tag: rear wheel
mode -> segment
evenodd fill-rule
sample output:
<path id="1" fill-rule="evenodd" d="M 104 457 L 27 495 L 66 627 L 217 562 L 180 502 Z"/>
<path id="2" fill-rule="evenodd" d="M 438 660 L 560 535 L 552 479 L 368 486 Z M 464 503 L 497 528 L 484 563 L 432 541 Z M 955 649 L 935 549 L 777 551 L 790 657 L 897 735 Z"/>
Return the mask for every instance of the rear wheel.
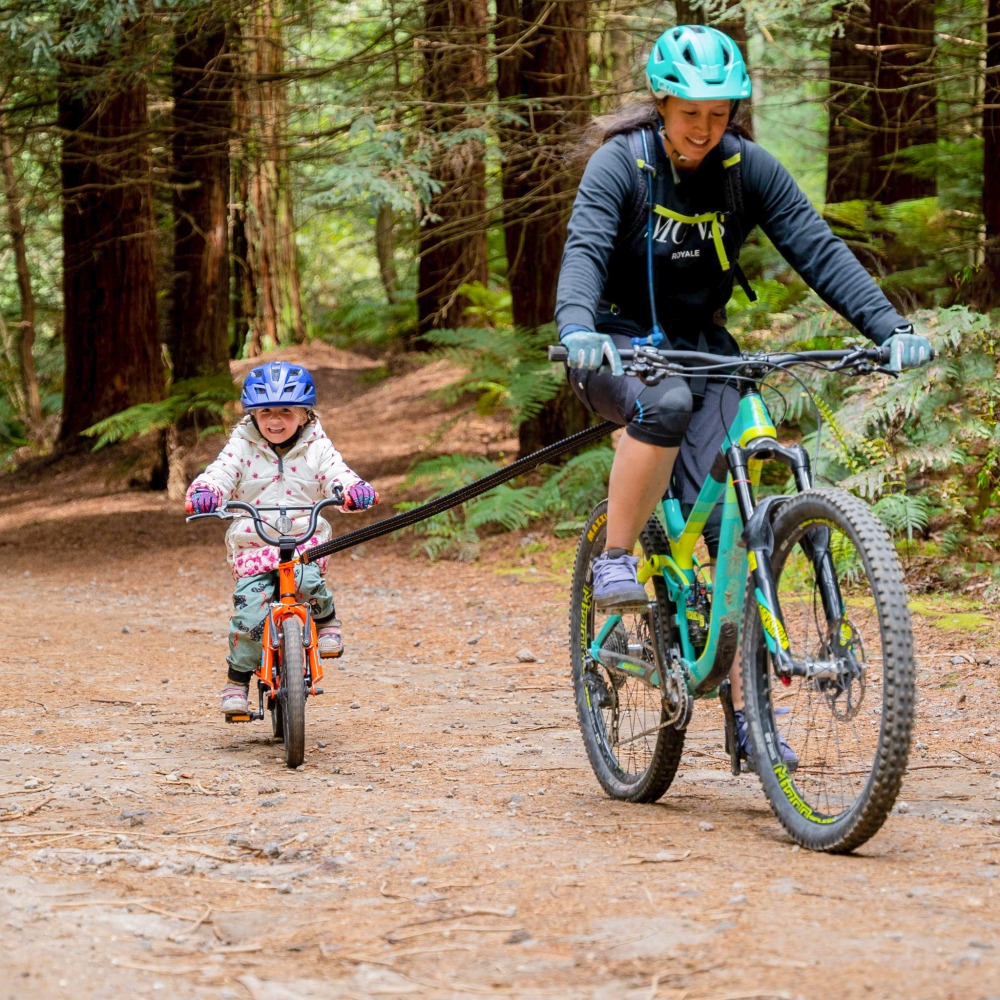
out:
<path id="1" fill-rule="evenodd" d="M 285 764 L 290 768 L 296 768 L 302 764 L 304 758 L 305 728 L 305 701 L 304 656 L 301 628 L 298 617 L 290 616 L 282 622 L 282 636 L 280 644 L 279 688 L 278 705 L 272 719 L 272 727 L 279 726 L 282 731 Z"/>
<path id="2" fill-rule="evenodd" d="M 686 732 L 668 723 L 660 692 L 622 672 L 608 669 L 593 658 L 590 646 L 610 616 L 593 608 L 591 561 L 605 550 L 607 505 L 605 500 L 592 511 L 579 541 L 573 575 L 570 608 L 570 641 L 573 681 L 578 719 L 588 758 L 601 787 L 614 799 L 647 803 L 659 799 L 672 783 L 681 755 Z M 650 597 L 657 602 L 656 620 L 651 628 L 649 615 L 637 613 L 624 613 L 605 640 L 603 647 L 650 662 L 658 662 L 653 646 L 658 644 L 659 662 L 664 662 L 665 646 L 661 629 L 671 609 L 663 578 L 656 574 L 646 586 Z M 643 554 L 667 553 L 668 543 L 658 521 L 652 516 L 640 536 Z"/>
<path id="3" fill-rule="evenodd" d="M 771 624 L 770 629 L 811 676 L 793 676 L 782 682 L 772 667 L 752 581 L 746 605 L 743 652 L 743 677 L 752 750 L 765 793 L 782 825 L 798 844 L 816 850 L 847 853 L 877 833 L 896 801 L 907 764 L 913 720 L 915 678 L 910 617 L 902 573 L 894 547 L 884 528 L 862 501 L 840 490 L 808 490 L 785 503 L 775 518 L 772 566 L 784 631 Z M 784 736 L 799 760 L 794 772 L 785 764 L 779 737 Z"/>

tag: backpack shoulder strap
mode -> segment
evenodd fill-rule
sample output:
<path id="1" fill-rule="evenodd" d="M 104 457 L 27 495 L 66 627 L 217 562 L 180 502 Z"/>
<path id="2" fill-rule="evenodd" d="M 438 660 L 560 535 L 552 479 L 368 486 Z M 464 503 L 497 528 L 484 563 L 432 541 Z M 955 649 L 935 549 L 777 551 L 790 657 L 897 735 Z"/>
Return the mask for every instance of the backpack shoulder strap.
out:
<path id="1" fill-rule="evenodd" d="M 727 130 L 723 135 L 720 145 L 720 150 L 724 172 L 726 209 L 728 213 L 742 213 L 744 206 L 742 192 L 741 160 L 742 156 L 742 146 L 739 136 Z"/>
<path id="2" fill-rule="evenodd" d="M 720 151 L 724 172 L 726 214 L 741 214 L 744 210 L 741 167 L 742 143 L 739 136 L 727 130 L 723 135 L 720 145 Z M 757 296 L 736 259 L 733 264 L 733 274 L 751 302 L 757 301 Z"/>
<path id="3" fill-rule="evenodd" d="M 650 146 L 648 134 L 652 133 L 647 129 L 637 129 L 627 133 L 627 139 L 630 153 L 636 168 L 636 175 L 633 182 L 630 212 L 633 222 L 628 231 L 628 238 L 634 237 L 639 229 L 647 224 L 649 211 L 650 189 L 646 172 L 651 172 L 654 179 L 656 174 L 651 151 L 656 147 Z"/>

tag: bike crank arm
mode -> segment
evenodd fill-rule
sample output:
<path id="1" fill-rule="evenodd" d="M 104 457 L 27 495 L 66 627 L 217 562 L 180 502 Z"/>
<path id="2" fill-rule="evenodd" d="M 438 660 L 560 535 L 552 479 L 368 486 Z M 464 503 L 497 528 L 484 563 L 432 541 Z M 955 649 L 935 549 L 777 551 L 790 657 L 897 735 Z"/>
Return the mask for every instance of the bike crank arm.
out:
<path id="1" fill-rule="evenodd" d="M 627 653 L 620 653 L 609 650 L 597 648 L 591 648 L 591 655 L 608 670 L 634 678 L 658 692 L 660 691 L 659 671 L 656 665 L 645 660 Z"/>

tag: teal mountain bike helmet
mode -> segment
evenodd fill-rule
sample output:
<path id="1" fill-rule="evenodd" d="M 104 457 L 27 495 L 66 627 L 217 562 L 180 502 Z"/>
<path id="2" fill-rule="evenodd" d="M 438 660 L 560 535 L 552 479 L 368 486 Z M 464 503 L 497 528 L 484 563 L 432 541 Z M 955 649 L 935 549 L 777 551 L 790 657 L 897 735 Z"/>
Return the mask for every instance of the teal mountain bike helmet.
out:
<path id="1" fill-rule="evenodd" d="M 657 39 L 647 60 L 646 75 L 651 92 L 658 99 L 673 96 L 688 100 L 743 100 L 751 95 L 751 82 L 743 56 L 734 40 L 715 28 L 697 25 L 684 25 L 668 29 Z"/>
<path id="2" fill-rule="evenodd" d="M 246 377 L 241 396 L 241 402 L 245 410 L 282 407 L 313 407 L 316 403 L 316 390 L 312 376 L 303 366 L 286 361 L 268 363 L 252 369 Z"/>

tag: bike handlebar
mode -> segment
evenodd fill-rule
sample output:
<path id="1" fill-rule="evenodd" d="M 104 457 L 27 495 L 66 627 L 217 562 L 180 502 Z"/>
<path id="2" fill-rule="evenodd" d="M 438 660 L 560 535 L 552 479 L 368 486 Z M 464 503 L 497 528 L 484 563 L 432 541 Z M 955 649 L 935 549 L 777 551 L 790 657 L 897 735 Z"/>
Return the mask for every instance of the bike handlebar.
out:
<path id="1" fill-rule="evenodd" d="M 341 487 L 335 486 L 333 496 L 324 499 L 311 506 L 282 505 L 266 506 L 255 506 L 243 501 L 233 500 L 225 501 L 219 510 L 207 513 L 189 515 L 185 520 L 189 522 L 203 518 L 232 519 L 236 510 L 245 511 L 253 520 L 255 529 L 260 538 L 267 544 L 279 546 L 283 539 L 288 539 L 298 545 L 311 539 L 318 523 L 320 511 L 329 506 L 343 506 L 344 496 Z M 285 532 L 291 530 L 291 523 L 286 512 L 310 510 L 308 527 L 304 532 L 297 535 L 289 535 Z M 278 524 L 272 525 L 265 521 L 261 513 L 279 511 Z M 280 524 L 282 516 L 287 519 L 287 527 Z M 276 536 L 269 533 L 268 528 L 281 533 Z"/>
<path id="2" fill-rule="evenodd" d="M 648 346 L 620 349 L 618 353 L 623 361 L 642 360 L 676 368 L 714 367 L 734 370 L 756 364 L 763 364 L 769 367 L 782 367 L 796 362 L 803 363 L 845 362 L 885 364 L 890 360 L 888 347 L 882 346 L 868 348 L 854 348 L 834 350 L 816 350 L 771 354 L 742 355 L 738 356 L 713 354 L 703 352 L 666 350 Z M 553 345 L 548 348 L 548 360 L 558 362 L 568 360 L 568 352 L 564 345 Z"/>

